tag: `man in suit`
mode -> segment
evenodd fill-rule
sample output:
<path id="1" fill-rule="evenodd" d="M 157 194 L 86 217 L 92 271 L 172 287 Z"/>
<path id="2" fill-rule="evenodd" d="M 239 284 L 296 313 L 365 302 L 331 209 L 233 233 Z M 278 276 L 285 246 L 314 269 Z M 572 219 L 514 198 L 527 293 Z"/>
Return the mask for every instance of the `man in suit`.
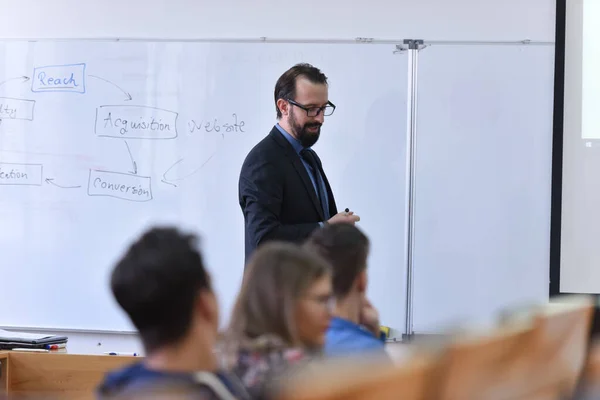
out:
<path id="1" fill-rule="evenodd" d="M 325 116 L 332 115 L 336 105 L 329 101 L 327 77 L 318 69 L 308 64 L 297 64 L 284 73 L 278 80 L 275 86 L 274 96 L 278 122 L 267 136 L 250 151 L 242 166 L 239 181 L 239 200 L 245 222 L 245 248 L 246 260 L 259 245 L 268 240 L 279 240 L 300 242 L 307 238 L 313 231 L 326 223 L 355 223 L 361 219 L 352 212 L 338 212 L 333 194 L 319 158 L 311 147 L 317 142 Z"/>

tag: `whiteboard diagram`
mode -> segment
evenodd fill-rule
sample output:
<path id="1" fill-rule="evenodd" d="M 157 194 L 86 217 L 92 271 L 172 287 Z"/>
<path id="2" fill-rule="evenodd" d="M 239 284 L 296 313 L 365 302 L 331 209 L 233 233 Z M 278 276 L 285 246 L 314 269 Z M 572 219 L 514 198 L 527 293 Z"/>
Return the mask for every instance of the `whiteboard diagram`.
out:
<path id="1" fill-rule="evenodd" d="M 67 184 L 53 177 L 44 177 L 43 164 L 0 163 L 0 185 L 24 185 L 41 186 L 45 183 L 63 189 L 74 189 L 87 188 L 87 195 L 110 197 L 127 201 L 144 202 L 153 200 L 153 180 L 176 188 L 177 182 L 195 174 L 212 159 L 212 155 L 195 169 L 182 176 L 173 176 L 170 171 L 184 160 L 179 158 L 158 178 L 138 174 L 138 164 L 127 141 L 134 140 L 177 140 L 178 134 L 179 112 L 150 106 L 129 104 L 133 99 L 131 94 L 108 79 L 95 75 L 86 75 L 86 63 L 34 67 L 32 78 L 25 75 L 4 81 L 0 85 L 12 83 L 31 84 L 32 97 L 39 98 L 41 93 L 72 93 L 76 95 L 83 95 L 87 94 L 86 83 L 89 79 L 96 79 L 112 86 L 123 94 L 123 104 L 100 105 L 96 106 L 93 130 L 97 137 L 114 139 L 116 146 L 121 141 L 124 145 L 131 162 L 131 169 L 124 171 L 90 169 L 87 182 L 71 182 Z M 0 125 L 5 120 L 22 120 L 34 122 L 37 100 L 29 98 L 0 97 Z M 215 133 L 224 138 L 225 133 L 245 133 L 245 121 L 239 120 L 237 114 L 233 112 L 231 121 L 222 123 L 216 119 L 203 121 L 192 119 L 186 125 L 190 134 L 196 132 Z M 42 99 L 42 104 L 52 99 Z"/>

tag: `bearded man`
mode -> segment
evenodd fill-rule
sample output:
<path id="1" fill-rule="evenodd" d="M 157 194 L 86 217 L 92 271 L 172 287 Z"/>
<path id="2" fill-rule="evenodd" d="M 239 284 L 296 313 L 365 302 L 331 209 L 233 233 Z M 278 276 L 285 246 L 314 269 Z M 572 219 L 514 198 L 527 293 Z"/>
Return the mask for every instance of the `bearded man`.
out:
<path id="1" fill-rule="evenodd" d="M 274 97 L 278 121 L 269 134 L 250 151 L 243 163 L 239 179 L 239 201 L 245 220 L 245 255 L 247 260 L 257 247 L 268 240 L 290 241 L 300 243 L 310 236 L 313 231 L 328 223 L 355 223 L 361 219 L 351 211 L 338 213 L 333 193 L 319 157 L 311 147 L 318 141 L 325 117 L 333 114 L 336 106 L 329 100 L 327 77 L 316 67 L 303 63 L 294 66 L 282 74 L 275 86 Z"/>

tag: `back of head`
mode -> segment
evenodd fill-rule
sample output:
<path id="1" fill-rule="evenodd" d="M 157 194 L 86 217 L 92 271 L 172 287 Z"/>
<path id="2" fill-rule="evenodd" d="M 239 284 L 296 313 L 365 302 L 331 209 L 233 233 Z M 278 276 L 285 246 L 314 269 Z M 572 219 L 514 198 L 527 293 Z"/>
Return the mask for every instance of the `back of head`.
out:
<path id="1" fill-rule="evenodd" d="M 173 344 L 184 337 L 189 331 L 192 321 L 195 303 L 200 293 L 205 290 L 210 290 L 210 281 L 204 266 L 201 254 L 197 248 L 197 238 L 193 235 L 184 234 L 173 228 L 155 228 L 148 231 L 132 244 L 114 268 L 111 279 L 111 288 L 116 300 L 128 315 L 139 332 L 147 352 L 151 352 L 163 346 Z"/>
<path id="2" fill-rule="evenodd" d="M 303 246 L 308 250 L 318 254 L 328 261 L 333 269 L 333 288 L 336 298 L 340 299 L 348 295 L 357 277 L 366 269 L 370 243 L 367 237 L 359 228 L 352 224 L 329 224 L 320 229 L 316 230 L 307 240 Z"/>
<path id="3" fill-rule="evenodd" d="M 245 273 L 244 281 L 231 316 L 231 322 L 227 336 L 227 342 L 234 343 L 236 347 L 260 343 L 260 338 L 276 338 L 286 345 L 292 345 L 298 341 L 297 330 L 294 317 L 296 302 L 308 289 L 315 282 L 330 273 L 329 265 L 321 258 L 304 250 L 295 244 L 279 242 L 268 242 L 257 249 L 249 261 Z"/>

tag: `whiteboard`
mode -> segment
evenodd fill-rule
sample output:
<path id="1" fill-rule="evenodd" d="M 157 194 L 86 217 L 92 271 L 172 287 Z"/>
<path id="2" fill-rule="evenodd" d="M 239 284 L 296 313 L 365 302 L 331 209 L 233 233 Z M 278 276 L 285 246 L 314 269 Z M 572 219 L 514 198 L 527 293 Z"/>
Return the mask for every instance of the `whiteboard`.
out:
<path id="1" fill-rule="evenodd" d="M 419 53 L 416 179 L 414 290 L 414 331 L 418 333 L 436 332 L 455 324 L 469 323 L 488 324 L 504 308 L 548 300 L 552 126 L 554 46 L 432 45 Z"/>
<path id="2" fill-rule="evenodd" d="M 276 121 L 272 90 L 279 75 L 297 62 L 310 62 L 322 69 L 330 79 L 330 100 L 337 105 L 336 113 L 327 119 L 315 150 L 319 153 L 340 208 L 350 207 L 362 217 L 360 225 L 372 240 L 370 295 L 381 314 L 382 324 L 403 327 L 405 310 L 404 229 L 407 55 L 394 54 L 394 45 L 134 42 L 72 41 L 40 42 L 0 41 L 0 150 L 0 267 L 3 301 L 11 304 L 0 312 L 0 326 L 117 331 L 134 330 L 113 299 L 107 282 L 114 263 L 132 240 L 152 224 L 175 224 L 199 233 L 221 306 L 221 322 L 225 324 L 241 281 L 244 257 L 243 219 L 237 195 L 239 169 L 247 152 L 269 132 Z"/>

